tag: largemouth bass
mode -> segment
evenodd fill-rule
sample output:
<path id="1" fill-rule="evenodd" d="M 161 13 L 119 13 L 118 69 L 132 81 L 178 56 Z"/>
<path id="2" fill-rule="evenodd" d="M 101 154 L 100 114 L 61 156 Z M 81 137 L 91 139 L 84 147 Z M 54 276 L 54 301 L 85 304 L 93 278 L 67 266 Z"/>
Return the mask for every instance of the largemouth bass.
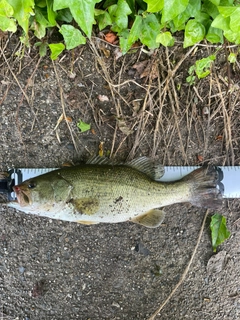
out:
<path id="1" fill-rule="evenodd" d="M 33 178 L 13 187 L 17 197 L 17 201 L 8 203 L 8 205 L 26 213 L 85 224 L 108 223 L 115 223 L 129 221 L 153 228 L 159 226 L 164 218 L 164 212 L 159 208 L 176 203 L 189 202 L 193 205 L 200 207 L 217 208 L 222 204 L 223 187 L 220 182 L 223 177 L 221 169 L 213 166 L 204 166 L 194 171 L 179 181 L 167 183 L 157 181 L 163 174 L 163 167 L 146 157 L 142 157 L 129 162 L 124 165 L 111 165 L 101 160 L 102 164 L 95 160 L 93 163 L 71 167 L 62 168 Z"/>

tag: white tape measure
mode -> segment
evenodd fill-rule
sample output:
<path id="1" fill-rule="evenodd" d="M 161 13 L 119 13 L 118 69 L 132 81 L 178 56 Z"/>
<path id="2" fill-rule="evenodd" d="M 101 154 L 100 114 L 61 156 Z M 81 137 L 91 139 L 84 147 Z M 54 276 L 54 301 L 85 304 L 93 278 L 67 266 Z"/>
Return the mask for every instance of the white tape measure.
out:
<path id="1" fill-rule="evenodd" d="M 227 166 L 225 167 L 219 167 L 223 173 L 223 178 L 222 182 L 224 186 L 224 198 L 240 198 L 240 167 L 235 166 L 231 167 Z M 11 179 L 14 179 L 14 184 L 17 185 L 23 181 L 54 170 L 58 168 L 19 168 L 10 170 Z M 180 166 L 165 166 L 165 172 L 163 176 L 159 181 L 168 182 L 178 180 L 199 167 L 195 166 L 186 166 L 188 167 Z M 11 198 L 15 200 L 15 195 L 12 191 Z"/>

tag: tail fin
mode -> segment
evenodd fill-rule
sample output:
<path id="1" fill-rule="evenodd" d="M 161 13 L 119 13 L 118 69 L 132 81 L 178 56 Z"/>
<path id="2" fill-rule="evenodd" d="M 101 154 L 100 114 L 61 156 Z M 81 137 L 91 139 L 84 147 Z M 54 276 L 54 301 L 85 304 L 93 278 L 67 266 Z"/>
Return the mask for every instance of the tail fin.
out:
<path id="1" fill-rule="evenodd" d="M 222 198 L 224 191 L 224 186 L 221 182 L 223 178 L 223 172 L 219 167 L 213 166 L 204 165 L 204 166 L 196 170 L 189 174 L 185 177 L 183 179 L 191 185 L 190 190 L 191 194 L 191 198 L 190 202 L 195 206 L 216 209 L 222 206 Z"/>

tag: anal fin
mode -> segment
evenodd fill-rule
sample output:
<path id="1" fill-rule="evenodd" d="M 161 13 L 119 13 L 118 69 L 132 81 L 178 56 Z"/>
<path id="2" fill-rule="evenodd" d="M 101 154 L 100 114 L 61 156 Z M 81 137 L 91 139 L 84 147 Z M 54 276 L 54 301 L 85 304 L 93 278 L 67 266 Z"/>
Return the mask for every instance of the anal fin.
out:
<path id="1" fill-rule="evenodd" d="M 152 228 L 156 228 L 157 227 L 161 224 L 164 219 L 165 215 L 164 211 L 159 209 L 153 209 L 141 215 L 136 217 L 131 220 L 132 222 L 140 224 L 146 227 Z"/>
<path id="2" fill-rule="evenodd" d="M 91 225 L 97 224 L 100 222 L 91 221 L 77 220 L 79 221 L 75 221 L 80 224 Z"/>

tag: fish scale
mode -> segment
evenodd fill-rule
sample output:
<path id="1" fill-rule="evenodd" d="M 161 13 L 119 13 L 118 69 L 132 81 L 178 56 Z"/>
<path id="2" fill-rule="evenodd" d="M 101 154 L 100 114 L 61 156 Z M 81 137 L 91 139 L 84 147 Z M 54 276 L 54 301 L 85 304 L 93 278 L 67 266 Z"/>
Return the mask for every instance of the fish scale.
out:
<path id="1" fill-rule="evenodd" d="M 95 159 L 93 164 L 87 164 L 79 166 L 63 168 L 38 176 L 12 186 L 17 195 L 17 201 L 11 201 L 8 205 L 28 214 L 34 214 L 51 218 L 77 222 L 85 224 L 93 224 L 101 222 L 112 223 L 127 221 L 132 221 L 148 227 L 156 227 L 160 225 L 165 215 L 160 208 L 175 203 L 190 202 L 195 206 L 217 208 L 222 204 L 222 189 L 221 185 L 222 173 L 219 168 L 212 166 L 205 166 L 194 171 L 179 181 L 169 182 L 156 181 L 163 174 L 162 166 L 151 159 L 143 157 L 131 161 L 123 165 L 111 165 L 100 158 L 101 164 Z"/>
<path id="2" fill-rule="evenodd" d="M 74 179 L 83 180 L 85 184 L 74 185 L 71 196 L 74 198 L 87 198 L 98 199 L 101 204 L 101 208 L 95 214 L 91 215 L 91 219 L 98 221 L 100 216 L 100 222 L 114 221 L 118 215 L 122 216 L 117 218 L 118 222 L 125 221 L 129 218 L 129 210 L 133 211 L 133 217 L 134 217 L 147 211 L 156 206 L 162 206 L 171 204 L 179 201 L 182 197 L 178 191 L 177 197 L 173 197 L 171 201 L 166 200 L 166 195 L 170 192 L 176 191 L 177 185 L 168 185 L 168 190 L 166 190 L 165 186 L 157 183 L 149 178 L 148 177 L 146 182 L 146 176 L 140 172 L 136 171 L 133 173 L 131 168 L 124 167 L 124 170 L 118 170 L 123 168 L 118 166 L 117 166 L 110 169 L 103 166 L 94 167 L 94 173 L 92 170 L 91 165 L 84 168 L 87 169 L 83 172 L 79 171 L 72 171 L 70 175 L 68 174 L 69 170 L 61 170 L 61 176 L 72 185 Z M 148 200 L 139 205 L 139 199 L 143 198 Z M 89 215 L 82 215 L 82 218 L 89 219 Z M 95 180 L 92 179 L 91 174 L 94 174 Z M 106 192 L 106 185 L 110 188 Z M 117 187 L 117 188 L 113 186 L 113 182 Z M 104 215 L 100 214 L 104 211 Z M 159 195 L 161 191 L 161 196 Z"/>

